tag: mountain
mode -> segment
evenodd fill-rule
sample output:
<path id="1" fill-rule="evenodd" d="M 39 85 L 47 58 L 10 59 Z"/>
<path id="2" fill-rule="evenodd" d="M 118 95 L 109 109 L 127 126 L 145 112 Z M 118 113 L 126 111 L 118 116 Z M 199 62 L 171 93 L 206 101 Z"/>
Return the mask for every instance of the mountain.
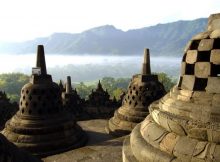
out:
<path id="1" fill-rule="evenodd" d="M 100 54 L 105 55 L 109 54 L 118 55 L 142 55 L 144 48 L 150 48 L 152 55 L 157 56 L 181 56 L 183 48 L 190 39 L 195 34 L 203 31 L 206 27 L 207 22 L 207 18 L 201 18 L 196 20 L 188 21 L 179 21 L 170 23 L 162 24 L 158 24 L 154 26 L 146 27 L 140 29 L 136 29 L 125 31 L 120 30 L 111 25 L 107 25 L 94 28 L 88 30 L 81 33 L 74 34 L 66 33 L 55 33 L 48 37 L 40 38 L 36 38 L 36 39 L 19 43 L 0 43 L 0 53 L 16 53 L 20 54 L 31 53 L 35 53 L 37 44 L 44 44 L 46 53 L 61 54 Z"/>

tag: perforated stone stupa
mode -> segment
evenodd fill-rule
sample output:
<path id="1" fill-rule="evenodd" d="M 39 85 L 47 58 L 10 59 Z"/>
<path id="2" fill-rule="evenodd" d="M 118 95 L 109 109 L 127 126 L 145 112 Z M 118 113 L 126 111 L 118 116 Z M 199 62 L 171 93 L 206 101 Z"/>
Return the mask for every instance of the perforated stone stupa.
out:
<path id="1" fill-rule="evenodd" d="M 111 134 L 117 136 L 121 136 L 130 133 L 132 129 L 136 126 L 136 124 L 144 120 L 145 118 L 149 113 L 148 109 L 148 105 L 162 97 L 165 93 L 164 87 L 163 86 L 158 80 L 158 76 L 156 75 L 151 74 L 150 63 L 150 58 L 149 49 L 145 49 L 144 52 L 144 60 L 142 68 L 142 72 L 143 73 L 134 75 L 128 87 L 128 90 L 126 95 L 124 96 L 121 107 L 115 111 L 114 116 L 109 121 L 107 126 L 106 127 L 106 131 Z"/>
<path id="2" fill-rule="evenodd" d="M 65 85 L 65 89 L 63 90 L 66 90 L 62 92 L 62 100 L 64 108 L 70 112 L 74 114 L 72 115 L 79 117 L 77 116 L 83 115 L 79 113 L 82 113 L 82 100 L 78 94 L 77 93 L 76 89 L 72 89 L 71 81 L 71 77 L 69 76 L 67 76 L 67 81 Z M 61 86 L 60 86 L 61 88 L 63 87 Z"/>
<path id="3" fill-rule="evenodd" d="M 141 161 L 154 162 L 219 162 L 220 160 L 220 75 L 220 14 L 216 14 L 209 17 L 208 29 L 204 32 L 200 33 L 193 37 L 186 47 L 183 58 L 182 63 L 180 78 L 178 85 L 173 87 L 171 91 L 168 94 L 158 101 L 151 104 L 149 108 L 150 109 L 150 113 L 143 122 L 135 127 L 129 137 L 125 139 L 123 147 L 123 162 L 129 162 Z"/>
<path id="4" fill-rule="evenodd" d="M 52 81 L 52 76 L 47 74 L 44 52 L 44 49 L 42 45 L 38 45 L 36 68 L 33 68 L 31 77 L 30 82 L 23 86 L 21 91 L 21 95 L 19 107 L 19 111 L 6 123 L 5 128 L 2 132 L 7 138 L 8 140 L 12 142 L 20 148 L 24 149 L 36 155 L 43 156 L 53 154 L 75 148 L 79 147 L 85 144 L 86 140 L 86 136 L 82 129 L 77 125 L 75 120 L 70 117 L 64 110 L 62 106 L 61 93 L 60 89 L 58 85 Z"/>

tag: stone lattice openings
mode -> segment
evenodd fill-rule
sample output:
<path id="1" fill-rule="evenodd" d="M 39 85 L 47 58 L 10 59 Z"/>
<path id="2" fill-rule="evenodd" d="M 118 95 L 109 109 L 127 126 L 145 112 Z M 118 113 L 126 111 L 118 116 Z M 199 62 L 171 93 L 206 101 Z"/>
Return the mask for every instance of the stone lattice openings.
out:
<path id="1" fill-rule="evenodd" d="M 126 138 L 123 145 L 123 161 L 127 162 L 143 161 L 152 162 L 219 162 L 220 160 L 220 98 L 220 18 L 220 14 L 210 15 L 207 31 L 200 33 L 193 37 L 186 47 L 182 62 L 180 78 L 178 85 L 173 87 L 171 91 L 160 100 L 152 103 L 149 107 L 150 113 L 143 122 L 137 125 L 133 130 L 129 137 Z"/>

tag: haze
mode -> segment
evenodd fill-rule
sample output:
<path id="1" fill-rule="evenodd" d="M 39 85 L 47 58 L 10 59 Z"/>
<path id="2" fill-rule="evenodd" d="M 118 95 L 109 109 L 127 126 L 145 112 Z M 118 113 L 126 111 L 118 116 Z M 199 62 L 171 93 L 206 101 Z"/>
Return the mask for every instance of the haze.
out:
<path id="1" fill-rule="evenodd" d="M 150 25 L 154 25 L 158 23 L 165 23 L 180 20 L 189 20 L 208 16 L 213 13 L 219 12 L 220 5 L 219 0 L 207 0 L 203 1 L 195 0 L 184 0 L 180 1 L 174 0 L 155 0 L 151 1 L 143 0 L 93 0 L 92 1 L 86 0 L 18 0 L 20 1 L 12 0 L 0 0 L 0 21 L 1 19 L 0 41 L 22 41 L 50 35 L 55 32 L 62 32 L 77 33 L 98 26 L 109 24 L 125 31 L 131 29 L 145 27 Z"/>

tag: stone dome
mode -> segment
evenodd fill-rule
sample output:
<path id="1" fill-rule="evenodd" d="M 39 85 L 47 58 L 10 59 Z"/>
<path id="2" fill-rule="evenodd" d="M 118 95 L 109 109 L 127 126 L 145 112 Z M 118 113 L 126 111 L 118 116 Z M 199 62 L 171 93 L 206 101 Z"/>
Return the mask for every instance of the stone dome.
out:
<path id="1" fill-rule="evenodd" d="M 147 161 L 150 162 L 156 161 L 171 162 L 204 162 L 209 161 L 216 162 L 220 161 L 220 106 L 220 33 L 220 14 L 211 15 L 209 19 L 208 29 L 204 32 L 198 34 L 191 39 L 184 50 L 184 55 L 182 60 L 180 78 L 178 84 L 171 89 L 171 91 L 158 101 L 152 103 L 149 107 L 150 113 L 143 122 L 137 125 L 133 130 L 129 137 L 126 138 L 123 145 L 123 162 Z"/>
<path id="2" fill-rule="evenodd" d="M 36 68 L 32 68 L 32 74 L 30 80 L 30 82 L 24 85 L 21 91 L 21 95 L 19 107 L 19 111 L 7 122 L 3 131 L 2 132 L 10 142 L 12 142 L 17 146 L 30 152 L 35 155 L 41 156 L 45 156 L 57 153 L 71 149 L 79 147 L 85 144 L 87 138 L 85 134 L 82 130 L 80 126 L 78 126 L 74 118 L 65 112 L 62 106 L 61 92 L 60 88 L 57 84 L 52 81 L 51 75 L 48 75 L 46 71 L 46 65 L 43 46 L 39 45 L 38 47 Z"/>
<path id="3" fill-rule="evenodd" d="M 131 81 L 129 84 L 126 95 L 123 98 L 121 107 L 115 111 L 114 115 L 109 121 L 106 127 L 106 131 L 111 134 L 117 136 L 121 136 L 127 134 L 129 134 L 134 127 L 135 127 L 137 123 L 139 123 L 144 120 L 147 115 L 149 114 L 148 107 L 152 102 L 161 98 L 165 93 L 164 87 L 163 86 L 158 80 L 158 76 L 153 74 L 151 74 L 150 63 L 150 56 L 149 49 L 145 49 L 144 54 L 144 60 L 142 68 L 142 72 L 141 74 L 137 74 L 133 76 Z"/>

